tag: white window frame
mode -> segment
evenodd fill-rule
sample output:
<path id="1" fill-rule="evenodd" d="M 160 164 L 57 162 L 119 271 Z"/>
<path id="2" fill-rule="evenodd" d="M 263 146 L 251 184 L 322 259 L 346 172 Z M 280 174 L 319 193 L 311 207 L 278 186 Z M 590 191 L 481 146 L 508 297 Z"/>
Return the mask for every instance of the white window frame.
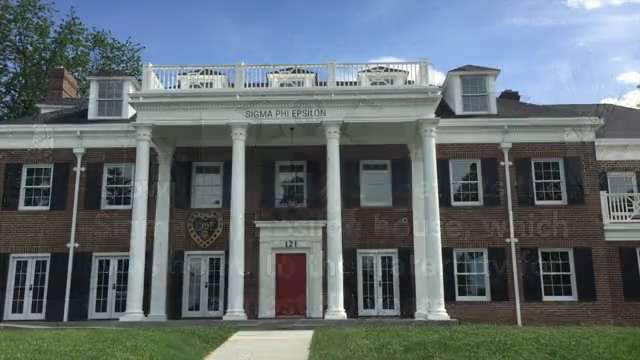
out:
<path id="1" fill-rule="evenodd" d="M 307 183 L 307 177 L 308 169 L 306 161 L 302 160 L 303 161 L 276 161 L 275 166 L 275 190 L 274 195 L 275 197 L 274 202 L 276 208 L 288 208 L 289 206 L 281 204 L 280 203 L 279 199 L 282 199 L 283 193 L 282 189 L 279 182 L 280 174 L 280 166 L 285 165 L 303 165 L 304 169 L 303 183 L 304 189 L 303 193 L 304 199 L 303 203 L 294 207 L 299 208 L 303 208 L 307 207 L 308 200 L 307 197 L 308 184 Z"/>
<path id="2" fill-rule="evenodd" d="M 638 193 L 638 189 L 637 182 L 636 173 L 632 171 L 615 171 L 611 172 L 606 172 L 607 177 L 607 181 L 608 187 L 607 189 L 609 193 L 613 193 L 611 190 L 611 178 L 614 177 L 629 177 L 632 179 L 632 183 L 634 191 L 634 193 Z"/>
<path id="3" fill-rule="evenodd" d="M 122 210 L 131 209 L 133 204 L 134 199 L 135 183 L 135 163 L 126 162 L 128 163 L 105 163 L 103 167 L 102 187 L 101 192 L 101 209 L 110 210 Z M 131 165 L 132 169 L 131 197 L 131 204 L 127 205 L 108 205 L 106 199 L 107 191 L 107 187 L 108 167 L 114 167 L 121 166 L 124 165 Z"/>
<path id="4" fill-rule="evenodd" d="M 21 181 L 19 199 L 19 210 L 48 210 L 50 209 L 53 190 L 53 178 L 54 164 L 24 164 L 22 168 Z M 49 187 L 49 206 L 25 206 L 24 204 L 26 191 L 26 187 L 27 169 L 36 169 L 38 168 L 46 168 L 50 169 L 50 179 L 48 189 Z M 47 188 L 44 186 L 30 186 L 30 188 Z"/>
<path id="5" fill-rule="evenodd" d="M 488 250 L 485 248 L 456 248 L 453 253 L 454 267 L 454 278 L 456 301 L 490 301 L 491 297 L 490 290 L 490 278 L 488 258 Z M 464 253 L 466 252 L 479 252 L 483 253 L 484 266 L 485 286 L 485 296 L 460 296 L 458 293 L 458 278 L 457 257 L 457 253 Z M 479 275 L 479 273 L 463 273 L 459 275 Z"/>
<path id="6" fill-rule="evenodd" d="M 357 257 L 356 270 L 357 274 L 358 316 L 400 316 L 400 303 L 399 264 L 398 249 L 359 249 L 356 251 Z M 374 260 L 374 280 L 380 280 L 381 276 L 381 270 L 379 266 L 379 260 L 381 256 L 392 256 L 394 263 L 393 271 L 394 291 L 394 309 L 384 310 L 381 304 L 382 298 L 378 297 L 380 290 L 378 285 L 375 286 L 376 292 L 376 309 L 368 310 L 364 309 L 362 285 L 363 280 L 362 277 L 363 256 L 373 256 Z"/>
<path id="7" fill-rule="evenodd" d="M 126 100 L 125 80 L 109 79 L 101 79 L 95 81 L 95 118 L 100 119 L 120 119 L 124 117 Z M 100 98 L 100 84 L 106 82 L 116 82 L 120 83 L 122 92 L 120 98 Z M 100 101 L 114 101 L 116 100 L 120 100 L 120 114 L 118 115 L 101 116 L 99 110 L 99 106 Z"/>
<path id="8" fill-rule="evenodd" d="M 214 208 L 222 208 L 222 206 L 224 195 L 224 162 L 192 162 L 191 183 L 191 194 L 195 194 L 195 184 L 196 166 L 218 166 L 220 169 L 221 190 L 220 197 L 220 201 L 218 206 L 197 206 L 195 197 L 193 195 L 191 198 L 191 208 L 197 209 Z"/>
<path id="9" fill-rule="evenodd" d="M 393 202 L 392 176 L 391 161 L 389 160 L 360 160 L 359 163 L 360 192 L 360 203 L 361 207 L 391 207 Z M 387 166 L 387 170 L 386 170 L 389 189 L 389 197 L 388 201 L 384 202 L 375 202 L 367 201 L 364 191 L 363 181 L 365 172 L 364 166 L 368 164 L 374 164 L 376 165 L 383 164 Z M 371 170 L 365 170 L 368 171 L 373 171 Z"/>
<path id="10" fill-rule="evenodd" d="M 46 317 L 48 297 L 48 286 L 51 274 L 51 262 L 50 253 L 18 253 L 10 255 L 7 276 L 4 313 L 3 318 L 5 320 L 44 320 Z M 42 314 L 33 314 L 29 311 L 25 314 L 11 314 L 11 303 L 13 299 L 13 295 L 15 284 L 15 271 L 16 261 L 22 259 L 28 259 L 28 261 L 33 261 L 37 259 L 46 259 L 47 261 L 46 278 L 43 297 L 43 310 Z M 25 294 L 25 306 L 27 306 L 26 301 L 28 298 L 30 307 L 31 303 L 31 295 Z M 27 281 L 31 279 L 34 275 L 27 273 Z"/>
<path id="11" fill-rule="evenodd" d="M 490 95 L 489 84 L 487 75 L 471 74 L 467 75 L 460 75 L 460 96 L 462 112 L 465 114 L 485 114 L 490 112 Z M 481 93 L 465 94 L 464 83 L 464 78 L 471 78 L 473 77 L 484 78 L 486 93 Z M 475 97 L 484 96 L 486 99 L 486 110 L 467 111 L 464 106 L 464 99 L 466 96 Z"/>
<path id="12" fill-rule="evenodd" d="M 536 158 L 531 160 L 531 178 L 533 190 L 534 200 L 536 205 L 566 205 L 567 203 L 566 181 L 564 165 L 564 159 L 560 158 Z M 561 188 L 562 200 L 538 200 L 537 195 L 536 182 L 546 182 L 542 180 L 536 180 L 535 175 L 535 162 L 559 162 L 559 168 Z"/>
<path id="13" fill-rule="evenodd" d="M 449 176 L 450 188 L 451 206 L 483 206 L 483 183 L 482 174 L 481 159 L 449 159 Z M 477 164 L 478 186 L 478 201 L 471 201 L 467 202 L 463 201 L 455 201 L 454 183 L 453 172 L 453 161 L 463 161 L 474 162 Z M 472 183 L 472 181 L 465 181 L 465 183 Z"/>
<path id="14" fill-rule="evenodd" d="M 577 301 L 577 291 L 576 274 L 574 258 L 573 249 L 569 248 L 538 248 L 538 254 L 539 270 L 541 287 L 542 301 Z M 570 269 L 571 288 L 572 294 L 571 296 L 545 296 L 544 289 L 544 275 L 542 261 L 542 252 L 568 252 L 569 257 Z M 565 274 L 564 272 L 560 274 Z"/>
<path id="15" fill-rule="evenodd" d="M 110 258 L 111 262 L 117 261 L 120 258 L 128 258 L 129 262 L 129 266 L 131 266 L 131 260 L 128 252 L 105 252 L 101 253 L 92 253 L 92 265 L 90 279 L 90 286 L 89 309 L 88 319 L 115 319 L 125 313 L 111 312 L 112 304 L 108 305 L 109 310 L 105 313 L 95 313 L 96 291 L 96 286 L 98 266 L 98 259 L 103 258 Z M 127 296 L 129 296 L 129 282 L 127 278 Z M 109 287 L 112 288 L 113 280 Z M 114 276 L 116 276 L 114 271 Z"/>
<path id="16" fill-rule="evenodd" d="M 226 293 L 225 292 L 225 262 L 226 260 L 224 251 L 185 251 L 183 261 L 184 266 L 183 277 L 182 300 L 182 306 L 181 313 L 183 318 L 202 317 L 218 317 L 222 316 L 225 308 Z M 201 257 L 201 261 L 205 258 L 215 257 L 220 258 L 220 305 L 219 303 L 220 309 L 217 311 L 210 311 L 206 310 L 206 304 L 201 302 L 201 311 L 188 311 L 189 281 L 189 271 L 190 259 L 194 257 Z M 205 288 L 201 288 L 201 300 L 206 297 L 203 292 Z M 201 285 L 204 281 L 204 271 L 201 274 Z"/>

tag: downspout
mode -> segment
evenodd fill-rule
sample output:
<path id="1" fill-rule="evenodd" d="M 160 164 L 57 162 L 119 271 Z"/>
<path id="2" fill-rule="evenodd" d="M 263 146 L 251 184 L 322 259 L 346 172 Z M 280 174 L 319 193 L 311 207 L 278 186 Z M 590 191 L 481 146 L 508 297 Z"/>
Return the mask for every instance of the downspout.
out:
<path id="1" fill-rule="evenodd" d="M 522 322 L 519 285 L 518 265 L 516 253 L 516 243 L 519 241 L 515 238 L 514 221 L 512 201 L 510 167 L 512 164 L 509 159 L 509 151 L 512 147 L 512 143 L 501 143 L 500 146 L 503 152 L 504 159 L 503 164 L 505 173 L 506 189 L 509 224 L 509 237 L 505 242 L 510 243 L 511 251 L 511 259 L 513 276 L 514 292 L 514 296 L 516 309 L 517 325 L 522 327 Z"/>
<path id="2" fill-rule="evenodd" d="M 70 234 L 70 240 L 67 246 L 69 250 L 65 295 L 63 322 L 67 322 L 68 320 L 69 307 L 71 282 L 75 247 L 79 245 L 75 242 L 76 235 L 78 204 L 79 189 L 81 172 L 83 171 L 81 166 L 82 158 L 85 152 L 85 148 L 79 147 L 72 149 L 77 161 L 74 169 L 75 173 L 75 180 L 73 204 L 72 218 Z"/>

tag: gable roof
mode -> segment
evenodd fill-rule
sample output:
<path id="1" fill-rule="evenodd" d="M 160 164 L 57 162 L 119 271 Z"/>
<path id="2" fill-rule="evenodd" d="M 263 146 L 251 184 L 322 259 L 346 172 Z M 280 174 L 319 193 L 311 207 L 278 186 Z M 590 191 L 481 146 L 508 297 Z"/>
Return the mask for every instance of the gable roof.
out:
<path id="1" fill-rule="evenodd" d="M 487 71 L 498 72 L 501 70 L 499 69 L 493 68 L 476 65 L 468 64 L 453 69 L 448 71 L 451 72 L 466 72 Z"/>

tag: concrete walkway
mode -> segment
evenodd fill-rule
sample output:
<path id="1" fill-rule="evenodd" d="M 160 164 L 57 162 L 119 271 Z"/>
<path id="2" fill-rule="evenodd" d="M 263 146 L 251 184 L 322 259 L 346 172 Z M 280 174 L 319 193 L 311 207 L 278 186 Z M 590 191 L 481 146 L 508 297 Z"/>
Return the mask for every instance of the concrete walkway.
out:
<path id="1" fill-rule="evenodd" d="M 213 352 L 206 357 L 205 360 L 302 360 L 308 359 L 313 330 L 287 330 L 285 331 L 240 331 L 231 336 L 228 340 Z"/>

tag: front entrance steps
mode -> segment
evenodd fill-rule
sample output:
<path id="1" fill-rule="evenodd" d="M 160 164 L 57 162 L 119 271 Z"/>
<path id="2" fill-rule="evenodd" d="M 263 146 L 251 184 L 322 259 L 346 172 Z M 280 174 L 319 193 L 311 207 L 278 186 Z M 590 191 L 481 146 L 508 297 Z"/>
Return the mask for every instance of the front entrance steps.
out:
<path id="1" fill-rule="evenodd" d="M 305 360 L 308 358 L 313 332 L 312 330 L 296 330 L 262 331 L 239 331 L 233 335 L 218 348 L 205 358 L 205 360 L 226 360 L 249 359 L 280 360 Z"/>

